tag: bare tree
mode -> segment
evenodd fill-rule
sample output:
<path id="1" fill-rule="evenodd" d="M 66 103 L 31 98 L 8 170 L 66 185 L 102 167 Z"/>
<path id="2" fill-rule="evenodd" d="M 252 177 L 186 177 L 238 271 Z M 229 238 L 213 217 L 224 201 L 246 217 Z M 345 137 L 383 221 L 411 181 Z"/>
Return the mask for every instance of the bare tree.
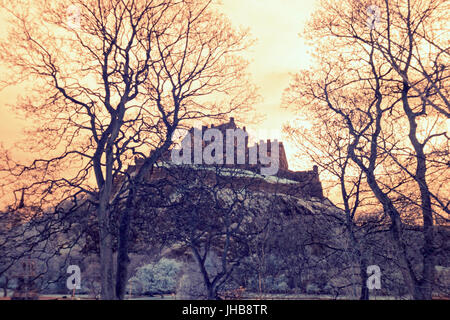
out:
<path id="1" fill-rule="evenodd" d="M 421 66 L 427 66 L 445 57 L 447 53 L 439 52 L 429 61 L 419 40 L 422 35 L 433 36 L 434 45 L 438 43 L 439 24 L 433 24 L 441 13 L 442 1 L 396 3 L 389 6 L 388 1 L 378 3 L 381 14 L 374 15 L 369 3 L 364 1 L 345 1 L 338 4 L 331 1 L 324 3 L 307 30 L 309 36 L 326 48 L 326 54 L 322 49 L 317 56 L 321 69 L 315 73 L 309 72 L 297 77 L 289 91 L 294 94 L 293 101 L 298 98 L 311 112 L 337 118 L 349 132 L 351 140 L 348 144 L 348 153 L 351 159 L 360 169 L 374 195 L 391 221 L 391 234 L 400 260 L 402 275 L 412 297 L 419 299 L 431 299 L 435 268 L 434 223 L 438 216 L 448 217 L 448 210 L 445 198 L 440 187 L 442 179 L 448 179 L 448 163 L 444 160 L 448 155 L 448 138 L 442 129 L 445 118 L 446 98 L 445 85 L 448 81 L 448 70 L 441 65 L 430 82 L 430 71 L 425 72 Z M 409 249 L 404 243 L 404 208 L 397 200 L 402 195 L 410 200 L 409 204 L 420 210 L 422 230 L 421 250 Z M 421 256 L 420 264 L 414 262 L 410 255 Z M 417 197 L 408 197 L 407 192 L 415 189 Z"/>
<path id="2" fill-rule="evenodd" d="M 257 174 L 252 174 L 244 170 L 222 166 L 207 166 L 197 167 L 189 165 L 176 165 L 172 164 L 167 168 L 159 168 L 158 173 L 154 172 L 153 185 L 159 181 L 164 181 L 164 194 L 160 198 L 160 202 L 140 200 L 139 210 L 144 217 L 149 211 L 158 216 L 156 225 L 144 224 L 152 231 L 148 232 L 160 239 L 166 239 L 165 245 L 170 248 L 174 246 L 179 246 L 188 252 L 197 266 L 202 278 L 206 293 L 204 298 L 211 299 L 218 299 L 220 292 L 228 282 L 232 274 L 243 258 L 248 255 L 251 240 L 264 229 L 267 216 L 263 213 L 261 204 L 262 198 L 258 199 L 254 193 L 258 183 Z M 214 269 L 208 264 L 214 261 Z"/>
<path id="3" fill-rule="evenodd" d="M 21 146 L 38 155 L 31 163 L 20 164 L 8 156 L 2 169 L 12 178 L 15 194 L 24 191 L 26 205 L 46 208 L 71 201 L 71 208 L 83 206 L 81 199 L 94 204 L 99 229 L 102 284 L 102 297 L 106 299 L 123 298 L 126 279 L 129 217 L 126 211 L 121 218 L 117 276 L 115 280 L 113 258 L 114 244 L 110 204 L 127 193 L 129 209 L 135 204 L 134 185 L 139 182 L 161 155 L 171 146 L 173 132 L 186 121 L 206 117 L 219 117 L 232 111 L 249 107 L 255 92 L 246 80 L 244 61 L 234 54 L 248 47 L 247 31 L 237 32 L 230 25 L 229 21 L 214 11 L 210 1 L 41 1 L 32 5 L 2 1 L 2 8 L 10 17 L 9 41 L 0 44 L 2 53 L 0 58 L 10 68 L 11 74 L 5 83 L 9 85 L 23 83 L 32 84 L 32 90 L 16 107 L 29 118 L 36 120 L 36 128 L 30 129 L 27 141 Z M 136 155 L 145 156 L 145 163 L 133 177 L 127 175 L 126 169 Z M 126 183 L 116 192 L 115 183 L 125 176 Z M 70 6 L 69 23 L 67 15 Z"/>
<path id="4" fill-rule="evenodd" d="M 360 239 L 359 235 L 364 234 L 359 230 L 362 226 L 358 224 L 358 218 L 365 214 L 364 207 L 370 199 L 370 197 L 363 183 L 363 179 L 362 171 L 352 163 L 350 158 L 347 152 L 348 146 L 351 140 L 345 126 L 341 126 L 340 130 L 335 130 L 340 124 L 328 118 L 320 118 L 320 115 L 316 115 L 314 119 L 309 119 L 313 122 L 311 130 L 307 130 L 289 125 L 285 126 L 284 130 L 289 134 L 289 136 L 299 149 L 298 153 L 304 156 L 308 156 L 313 163 L 322 169 L 325 177 L 328 177 L 327 189 L 329 194 L 338 194 L 339 197 L 335 196 L 336 205 L 342 208 L 345 215 L 341 217 L 341 223 L 345 225 L 348 235 L 352 257 L 351 262 L 355 261 L 359 264 L 360 286 L 361 289 L 360 300 L 369 300 L 369 291 L 366 285 L 367 277 L 368 256 L 364 251 L 364 239 Z"/>

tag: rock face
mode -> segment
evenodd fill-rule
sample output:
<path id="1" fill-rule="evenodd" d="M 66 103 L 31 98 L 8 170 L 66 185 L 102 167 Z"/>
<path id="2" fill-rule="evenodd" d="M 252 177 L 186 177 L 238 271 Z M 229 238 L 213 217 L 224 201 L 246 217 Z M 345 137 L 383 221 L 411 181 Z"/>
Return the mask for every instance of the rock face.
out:
<path id="1" fill-rule="evenodd" d="M 132 229 L 136 252 L 147 247 L 150 239 L 167 239 L 164 256 L 183 262 L 185 273 L 181 278 L 177 292 L 181 296 L 196 299 L 205 294 L 204 290 L 197 291 L 205 286 L 193 248 L 193 242 L 198 250 L 207 253 L 208 261 L 207 267 L 210 278 L 221 272 L 222 264 L 217 265 L 219 272 L 209 265 L 215 262 L 214 257 L 227 257 L 227 267 L 233 265 L 235 261 L 242 262 L 244 270 L 239 270 L 238 274 L 245 274 L 252 268 L 244 268 L 244 265 L 271 264 L 253 251 L 259 246 L 270 246 L 270 258 L 276 261 L 276 268 L 285 273 L 285 281 L 276 285 L 280 290 L 284 288 L 303 288 L 312 281 L 306 269 L 313 270 L 321 278 L 325 278 L 330 267 L 322 263 L 324 256 L 330 256 L 330 250 L 324 244 L 334 247 L 341 246 L 343 229 L 336 225 L 336 218 L 342 217 L 342 212 L 324 197 L 317 167 L 309 171 L 290 171 L 283 143 L 278 143 L 279 169 L 275 175 L 262 175 L 260 169 L 265 164 L 258 160 L 256 164 L 249 163 L 251 148 L 260 149 L 262 142 L 270 146 L 272 141 L 260 142 L 249 148 L 247 137 L 245 143 L 245 164 L 235 164 L 195 164 L 174 164 L 170 151 L 153 167 L 146 178 L 147 183 L 138 191 L 139 199 Z M 256 290 L 254 274 L 246 278 L 230 282 L 230 290 L 243 287 Z M 232 117 L 229 122 L 216 126 L 205 126 L 201 129 L 202 137 L 208 128 L 218 129 L 226 138 L 226 130 L 239 130 Z M 127 171 L 131 176 L 143 163 L 143 159 L 136 159 L 136 163 Z M 229 237 L 231 247 L 225 252 L 225 237 Z M 280 254 L 295 258 L 281 262 Z M 210 144 L 202 140 L 201 151 Z M 288 270 L 293 268 L 293 264 L 298 265 L 293 272 L 288 274 Z M 239 147 L 237 138 L 234 142 L 235 151 Z M 194 129 L 190 129 L 191 138 L 194 134 Z M 233 229 L 233 234 L 226 233 Z M 269 156 L 272 150 L 268 148 Z M 224 146 L 224 159 L 226 151 Z"/>

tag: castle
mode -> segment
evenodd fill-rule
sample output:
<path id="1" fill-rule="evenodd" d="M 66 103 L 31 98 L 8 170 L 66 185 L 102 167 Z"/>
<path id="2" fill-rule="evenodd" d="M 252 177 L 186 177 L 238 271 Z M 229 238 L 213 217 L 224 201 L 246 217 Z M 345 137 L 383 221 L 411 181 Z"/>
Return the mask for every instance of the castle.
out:
<path id="1" fill-rule="evenodd" d="M 236 175 L 235 181 L 237 185 L 242 184 L 246 184 L 256 191 L 285 194 L 294 196 L 313 197 L 323 199 L 323 191 L 318 172 L 317 166 L 314 166 L 312 171 L 295 171 L 289 170 L 289 168 L 284 146 L 282 142 L 274 144 L 268 139 L 266 143 L 262 141 L 250 147 L 248 146 L 248 134 L 245 138 L 245 149 L 244 153 L 245 161 L 237 161 L 238 154 L 237 149 L 237 138 L 234 142 L 234 161 L 227 161 L 226 145 L 223 146 L 223 152 L 224 164 L 220 165 L 224 169 L 239 171 L 243 174 Z M 263 147 L 269 158 L 272 154 L 274 145 L 278 145 L 277 163 L 278 169 L 274 175 L 269 176 L 265 176 L 258 173 L 264 165 L 258 155 L 256 162 L 249 161 L 252 157 L 252 150 L 256 151 L 255 154 L 260 155 L 259 151 Z M 167 152 L 153 169 L 148 178 L 152 180 L 157 179 L 163 179 L 167 178 L 167 164 L 173 164 L 170 157 L 171 152 Z M 201 131 L 202 136 L 207 129 L 217 129 L 225 136 L 228 129 L 235 130 L 239 129 L 235 123 L 234 118 L 230 118 L 229 122 L 218 125 L 202 126 Z M 136 159 L 136 165 L 129 168 L 129 174 L 143 163 L 143 159 Z M 210 143 L 203 141 L 201 143 L 201 149 L 204 150 Z M 187 132 L 193 139 L 194 133 L 194 127 Z M 203 163 L 199 166 L 206 169 L 212 165 Z M 213 179 L 214 172 L 211 173 L 208 179 Z M 243 133 L 247 129 L 243 126 Z M 189 157 L 193 160 L 194 154 Z"/>

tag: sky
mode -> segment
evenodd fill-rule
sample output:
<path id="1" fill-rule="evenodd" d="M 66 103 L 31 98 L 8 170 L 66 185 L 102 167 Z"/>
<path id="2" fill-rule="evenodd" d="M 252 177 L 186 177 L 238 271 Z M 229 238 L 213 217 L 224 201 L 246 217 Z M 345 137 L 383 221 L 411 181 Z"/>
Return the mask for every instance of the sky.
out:
<path id="1" fill-rule="evenodd" d="M 256 43 L 247 53 L 247 57 L 250 61 L 249 69 L 254 83 L 258 86 L 262 101 L 255 106 L 258 111 L 265 115 L 266 119 L 259 124 L 256 130 L 262 135 L 257 138 L 265 139 L 269 138 L 283 140 L 291 169 L 306 170 L 311 169 L 300 163 L 294 164 L 296 149 L 280 134 L 283 124 L 297 116 L 291 111 L 282 108 L 281 101 L 283 90 L 288 87 L 292 74 L 311 65 L 311 58 L 308 52 L 309 48 L 300 35 L 306 23 L 314 11 L 318 1 L 310 0 L 229 0 L 223 0 L 223 10 L 230 18 L 235 25 L 248 27 L 253 37 L 257 39 Z"/>
<path id="2" fill-rule="evenodd" d="M 249 49 L 245 56 L 250 61 L 249 70 L 253 81 L 259 88 L 259 93 L 263 99 L 254 107 L 266 117 L 259 125 L 249 128 L 258 131 L 258 138 L 265 139 L 269 138 L 283 140 L 292 169 L 309 169 L 299 164 L 293 167 L 296 148 L 280 135 L 281 129 L 284 123 L 295 118 L 295 114 L 281 107 L 281 99 L 283 91 L 289 84 L 291 78 L 290 74 L 309 67 L 310 61 L 308 48 L 299 35 L 314 9 L 317 1 L 311 0 L 302 1 L 298 0 L 223 0 L 221 9 L 231 20 L 234 25 L 249 28 L 252 35 L 257 41 L 255 45 Z M 10 112 L 7 105 L 14 103 L 17 95 L 20 91 L 16 88 L 8 88 L 0 91 L 0 140 L 6 147 L 11 148 L 14 141 L 21 137 L 21 133 L 27 122 Z M 0 36 L 3 22 L 0 15 Z"/>

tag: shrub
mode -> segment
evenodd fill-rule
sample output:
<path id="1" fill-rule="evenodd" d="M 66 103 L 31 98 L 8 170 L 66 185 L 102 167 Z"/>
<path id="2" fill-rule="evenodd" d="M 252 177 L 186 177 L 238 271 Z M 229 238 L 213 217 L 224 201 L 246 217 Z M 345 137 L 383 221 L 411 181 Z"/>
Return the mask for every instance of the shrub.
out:
<path id="1" fill-rule="evenodd" d="M 306 293 L 309 294 L 319 294 L 321 291 L 318 285 L 313 283 L 311 283 L 307 285 L 306 289 Z"/>
<path id="2" fill-rule="evenodd" d="M 181 268 L 181 263 L 171 259 L 162 258 L 162 259 L 155 263 L 147 264 L 137 269 L 135 276 L 130 279 L 129 282 L 133 287 L 133 291 L 139 294 L 151 294 L 174 293 L 176 289 L 178 275 Z"/>

